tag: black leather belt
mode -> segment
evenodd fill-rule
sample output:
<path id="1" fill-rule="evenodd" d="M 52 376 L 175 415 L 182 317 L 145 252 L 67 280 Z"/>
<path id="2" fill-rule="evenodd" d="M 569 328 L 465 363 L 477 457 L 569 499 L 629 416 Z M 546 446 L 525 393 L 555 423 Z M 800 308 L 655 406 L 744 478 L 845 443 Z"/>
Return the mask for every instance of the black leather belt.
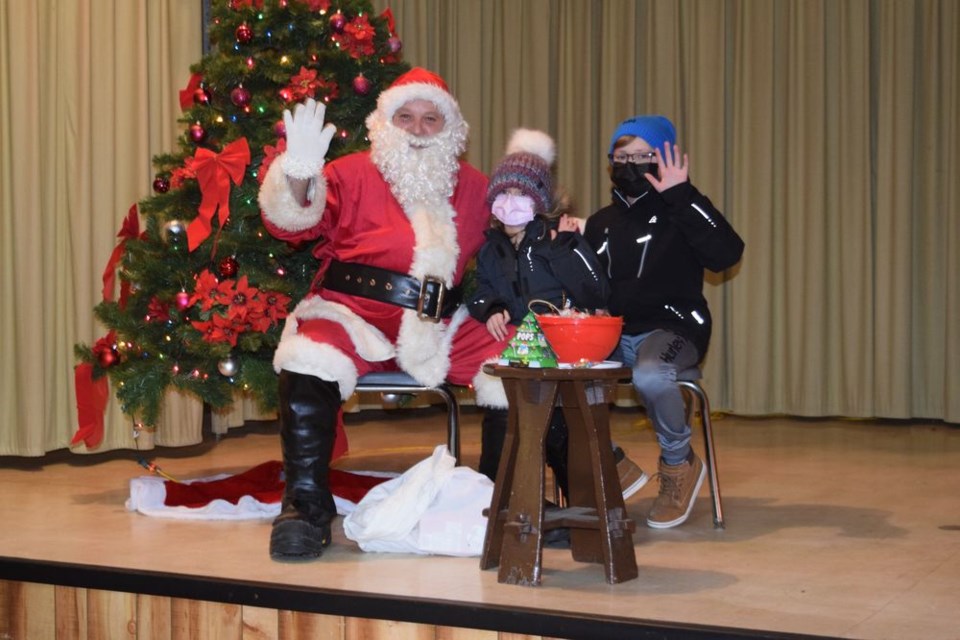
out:
<path id="1" fill-rule="evenodd" d="M 322 281 L 320 288 L 383 302 L 414 310 L 421 319 L 437 322 L 452 315 L 461 302 L 462 293 L 460 287 L 447 288 L 442 280 L 428 276 L 422 281 L 412 276 L 376 267 L 352 263 L 343 263 L 332 259 Z"/>

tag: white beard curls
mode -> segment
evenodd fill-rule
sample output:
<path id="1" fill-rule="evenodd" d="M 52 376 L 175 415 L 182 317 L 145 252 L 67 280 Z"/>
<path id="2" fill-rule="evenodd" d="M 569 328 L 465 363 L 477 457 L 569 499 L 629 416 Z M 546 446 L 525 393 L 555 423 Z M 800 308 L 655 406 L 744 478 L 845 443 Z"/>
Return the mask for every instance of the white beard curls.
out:
<path id="1" fill-rule="evenodd" d="M 371 158 L 382 174 L 400 204 L 409 212 L 417 205 L 448 203 L 455 189 L 459 167 L 458 159 L 465 149 L 467 132 L 465 123 L 455 127 L 447 126 L 440 133 L 427 137 L 417 137 L 395 126 L 378 111 L 374 111 L 366 120 L 371 142 Z"/>

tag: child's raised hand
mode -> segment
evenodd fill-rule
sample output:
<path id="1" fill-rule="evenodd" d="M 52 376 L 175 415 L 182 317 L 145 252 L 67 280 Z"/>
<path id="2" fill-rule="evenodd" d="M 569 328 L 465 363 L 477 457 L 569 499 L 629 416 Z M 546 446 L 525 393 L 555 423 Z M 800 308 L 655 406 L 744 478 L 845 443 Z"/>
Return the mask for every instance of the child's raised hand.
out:
<path id="1" fill-rule="evenodd" d="M 487 319 L 486 324 L 488 331 L 496 340 L 501 341 L 507 338 L 508 334 L 507 326 L 510 319 L 510 313 L 505 310 L 494 314 Z"/>
<path id="2" fill-rule="evenodd" d="M 551 240 L 555 240 L 559 232 L 575 232 L 582 233 L 584 221 L 582 219 L 566 214 L 562 214 L 558 221 L 558 226 L 556 230 L 552 229 L 550 231 Z"/>
<path id="3" fill-rule="evenodd" d="M 575 232 L 580 232 L 581 230 L 579 222 L 579 219 L 567 214 L 564 214 L 560 216 L 558 223 L 558 231 L 562 232 L 566 231 Z"/>
<path id="4" fill-rule="evenodd" d="M 688 157 L 685 153 L 681 155 L 679 146 L 674 144 L 672 150 L 669 143 L 665 143 L 663 151 L 657 147 L 655 151 L 658 160 L 659 176 L 654 176 L 648 172 L 645 176 L 659 193 L 688 180 Z"/>

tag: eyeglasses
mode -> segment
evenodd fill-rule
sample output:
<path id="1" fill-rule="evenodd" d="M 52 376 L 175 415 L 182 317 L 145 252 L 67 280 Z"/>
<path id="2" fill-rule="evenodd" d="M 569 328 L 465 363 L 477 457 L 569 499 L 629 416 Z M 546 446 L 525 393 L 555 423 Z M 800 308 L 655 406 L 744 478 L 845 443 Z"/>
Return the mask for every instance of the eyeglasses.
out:
<path id="1" fill-rule="evenodd" d="M 652 163 L 657 163 L 656 152 L 652 151 L 650 152 L 629 154 L 616 152 L 608 155 L 608 157 L 611 163 L 624 164 L 629 163 L 633 164 Z"/>

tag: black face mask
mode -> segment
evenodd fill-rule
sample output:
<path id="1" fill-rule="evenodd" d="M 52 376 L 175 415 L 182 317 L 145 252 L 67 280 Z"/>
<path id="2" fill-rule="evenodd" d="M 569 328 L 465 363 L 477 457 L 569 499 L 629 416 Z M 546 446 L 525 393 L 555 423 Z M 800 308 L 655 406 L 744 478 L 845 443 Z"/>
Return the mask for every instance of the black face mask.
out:
<path id="1" fill-rule="evenodd" d="M 611 177 L 618 190 L 628 197 L 638 197 L 647 193 L 652 185 L 644 176 L 645 172 L 655 176 L 658 175 L 658 163 L 643 163 L 639 164 L 627 163 L 613 163 Z"/>

